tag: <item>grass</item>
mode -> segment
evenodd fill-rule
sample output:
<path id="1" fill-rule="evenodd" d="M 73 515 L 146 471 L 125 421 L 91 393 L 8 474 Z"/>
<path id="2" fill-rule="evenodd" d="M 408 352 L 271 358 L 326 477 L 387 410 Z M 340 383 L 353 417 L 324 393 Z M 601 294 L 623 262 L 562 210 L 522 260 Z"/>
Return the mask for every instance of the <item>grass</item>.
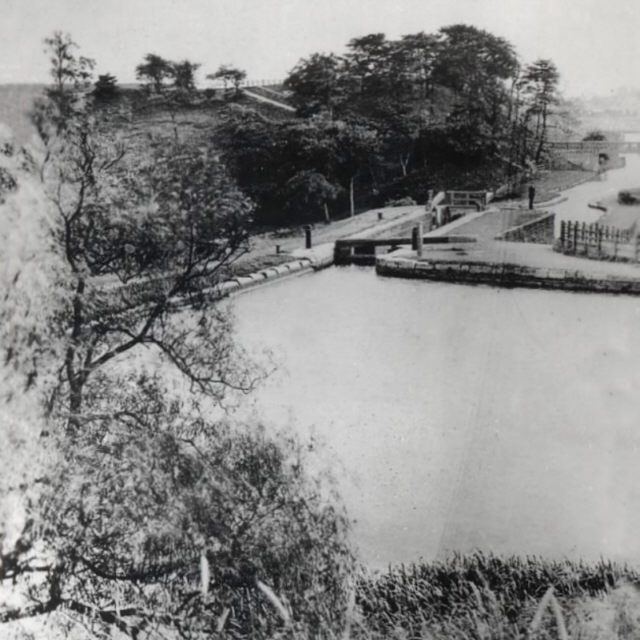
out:
<path id="1" fill-rule="evenodd" d="M 456 555 L 444 561 L 395 567 L 382 574 L 363 576 L 358 584 L 356 600 L 359 619 L 352 637 L 369 638 L 445 638 L 449 639 L 526 638 L 600 638 L 605 637 L 640 638 L 640 597 L 633 587 L 624 586 L 640 580 L 640 573 L 626 566 L 603 561 L 596 563 L 545 560 L 537 557 L 515 557 L 505 558 L 479 553 L 470 555 Z"/>

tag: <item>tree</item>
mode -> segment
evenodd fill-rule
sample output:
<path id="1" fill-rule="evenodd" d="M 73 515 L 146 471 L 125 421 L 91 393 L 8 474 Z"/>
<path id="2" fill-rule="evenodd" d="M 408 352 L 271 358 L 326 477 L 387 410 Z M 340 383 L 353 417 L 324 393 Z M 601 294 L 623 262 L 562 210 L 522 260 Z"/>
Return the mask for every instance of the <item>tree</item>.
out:
<path id="1" fill-rule="evenodd" d="M 66 123 L 72 120 L 75 114 L 83 109 L 85 96 L 90 87 L 90 79 L 95 63 L 92 59 L 76 55 L 77 45 L 68 34 L 57 31 L 49 38 L 45 39 L 45 52 L 49 55 L 50 65 L 50 74 L 54 83 L 45 89 L 44 98 L 36 100 L 31 116 L 34 124 L 40 136 L 43 140 L 59 133 L 66 127 Z"/>
<path id="2" fill-rule="evenodd" d="M 308 58 L 301 60 L 289 74 L 284 83 L 285 87 L 292 92 L 292 100 L 300 115 L 309 116 L 326 111 L 331 119 L 336 109 L 341 106 L 346 97 L 345 78 L 342 59 L 333 54 L 314 54 Z"/>
<path id="3" fill-rule="evenodd" d="M 326 223 L 331 222 L 328 204 L 337 197 L 339 190 L 335 185 L 331 184 L 323 174 L 308 170 L 304 170 L 295 174 L 285 185 L 286 203 L 287 208 L 294 211 L 296 220 L 315 219 L 317 210 L 323 210 Z"/>
<path id="4" fill-rule="evenodd" d="M 104 75 L 99 75 L 93 90 L 93 95 L 96 100 L 103 102 L 111 101 L 118 97 L 119 93 L 119 89 L 116 77 L 110 74 L 102 74 Z"/>
<path id="5" fill-rule="evenodd" d="M 548 132 L 548 121 L 551 106 L 557 103 L 557 87 L 559 79 L 559 74 L 555 65 L 551 60 L 539 59 L 526 67 L 521 80 L 522 91 L 528 100 L 527 111 L 527 119 L 535 118 L 533 137 L 535 150 L 533 156 L 535 163 L 539 163 L 547 140 Z"/>
<path id="6" fill-rule="evenodd" d="M 299 624 L 310 628 L 325 614 L 337 632 L 351 556 L 345 538 L 347 522 L 303 472 L 295 444 L 277 440 L 260 431 L 242 432 L 213 419 L 211 412 L 232 392 L 248 392 L 262 372 L 240 354 L 233 341 L 229 314 L 217 304 L 223 294 L 218 285 L 245 247 L 253 206 L 229 178 L 208 145 L 193 148 L 167 140 L 132 157 L 130 147 L 114 139 L 88 103 L 76 108 L 63 129 L 41 119 L 47 161 L 40 171 L 53 220 L 47 239 L 64 268 L 48 285 L 61 294 L 53 316 L 61 344 L 53 383 L 46 386 L 46 446 L 51 464 L 45 468 L 20 535 L 0 549 L 0 581 L 21 587 L 25 600 L 0 604 L 0 623 L 59 611 L 103 638 L 114 628 L 134 638 L 169 632 L 200 639 L 230 626 L 240 634 L 272 634 L 274 629 Z M 172 398 L 161 374 L 150 378 L 132 356 L 155 352 L 153 366 L 158 372 L 176 371 L 195 395 Z M 21 334 L 11 338 L 10 348 L 21 344 Z"/>
<path id="7" fill-rule="evenodd" d="M 376 131 L 366 125 L 353 122 L 336 122 L 334 129 L 337 153 L 336 160 L 336 173 L 346 185 L 349 195 L 349 210 L 351 216 L 355 215 L 355 180 L 364 167 L 370 167 L 375 160 L 380 148 L 380 140 Z"/>
<path id="8" fill-rule="evenodd" d="M 407 85 L 413 87 L 417 85 L 418 89 L 418 97 L 422 100 L 430 99 L 433 87 L 433 75 L 439 52 L 439 42 L 436 36 L 420 32 L 403 36 L 399 42 L 395 42 L 391 53 L 393 73 L 399 78 L 403 79 Z"/>
<path id="9" fill-rule="evenodd" d="M 165 81 L 169 80 L 173 75 L 174 70 L 171 62 L 155 54 L 150 53 L 145 55 L 144 61 L 136 67 L 136 78 L 145 83 L 156 93 L 161 93 L 165 85 Z"/>
<path id="10" fill-rule="evenodd" d="M 207 75 L 207 79 L 214 80 L 222 80 L 225 91 L 229 83 L 233 85 L 236 96 L 239 92 L 241 83 L 245 80 L 247 76 L 246 72 L 230 65 L 221 65 L 215 73 Z"/>
<path id="11" fill-rule="evenodd" d="M 51 567 L 39 581 L 28 585 L 29 613 L 64 611 L 96 634 L 115 628 L 129 637 L 160 637 L 177 633 L 192 638 L 205 638 L 224 630 L 243 636 L 270 638 L 284 626 L 315 633 L 319 628 L 339 630 L 344 620 L 345 578 L 350 568 L 350 554 L 345 543 L 346 519 L 327 504 L 318 486 L 304 474 L 304 454 L 291 439 L 273 439 L 262 429 L 235 430 L 227 424 L 208 422 L 196 408 L 169 395 L 156 378 L 132 376 L 109 381 L 94 400 L 92 412 L 71 447 L 66 440 L 56 473 L 42 495 L 45 528 L 41 539 L 53 552 Z M 7 577 L 21 579 L 20 567 L 9 567 Z M 18 615 L 11 608 L 4 616 Z"/>
<path id="12" fill-rule="evenodd" d="M 190 62 L 189 60 L 185 60 L 176 63 L 172 63 L 172 70 L 173 86 L 177 89 L 189 93 L 194 92 L 196 88 L 195 77 L 195 73 L 201 65 L 197 63 Z"/>

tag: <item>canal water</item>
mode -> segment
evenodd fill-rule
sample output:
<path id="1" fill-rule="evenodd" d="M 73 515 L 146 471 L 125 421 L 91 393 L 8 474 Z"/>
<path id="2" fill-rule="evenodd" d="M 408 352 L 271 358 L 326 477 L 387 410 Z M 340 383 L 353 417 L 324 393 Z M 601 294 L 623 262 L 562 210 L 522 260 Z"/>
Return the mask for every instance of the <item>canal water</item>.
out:
<path id="1" fill-rule="evenodd" d="M 343 267 L 277 283 L 235 298 L 239 341 L 252 352 L 269 349 L 280 366 L 253 397 L 251 410 L 270 426 L 288 426 L 305 438 L 314 433 L 321 440 L 324 459 L 330 460 L 354 524 L 354 538 L 366 562 L 375 567 L 480 549 L 502 554 L 540 554 L 556 558 L 615 558 L 640 563 L 640 300 L 631 297 L 530 290 L 504 290 L 487 287 L 381 278 L 371 268 Z M 589 183 L 573 190 L 563 212 L 575 219 L 583 210 L 584 198 L 591 199 L 616 184 L 628 187 L 634 171 L 640 180 L 640 160 L 630 155 L 626 171 L 610 172 L 607 184 Z"/>

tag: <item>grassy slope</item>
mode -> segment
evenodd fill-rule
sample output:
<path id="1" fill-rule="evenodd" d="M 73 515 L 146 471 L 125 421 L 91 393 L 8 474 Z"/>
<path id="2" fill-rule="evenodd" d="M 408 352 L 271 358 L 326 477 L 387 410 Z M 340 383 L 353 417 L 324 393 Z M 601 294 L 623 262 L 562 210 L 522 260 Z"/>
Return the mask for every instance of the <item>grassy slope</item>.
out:
<path id="1" fill-rule="evenodd" d="M 0 123 L 3 123 L 10 127 L 18 143 L 23 144 L 27 143 L 35 133 L 35 130 L 29 119 L 28 113 L 32 107 L 34 99 L 40 95 L 43 89 L 43 85 L 28 84 L 20 85 L 0 85 Z"/>

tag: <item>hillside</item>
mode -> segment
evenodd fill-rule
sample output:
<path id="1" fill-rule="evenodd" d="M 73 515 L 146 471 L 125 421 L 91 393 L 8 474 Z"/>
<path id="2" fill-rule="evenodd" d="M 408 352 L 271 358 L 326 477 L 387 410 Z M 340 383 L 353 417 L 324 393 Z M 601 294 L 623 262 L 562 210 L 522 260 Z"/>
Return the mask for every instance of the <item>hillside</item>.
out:
<path id="1" fill-rule="evenodd" d="M 39 96 L 43 89 L 44 85 L 30 84 L 8 84 L 6 85 L 0 85 L 0 121 L 10 127 L 17 141 L 21 144 L 28 142 L 35 133 L 35 130 L 29 119 L 28 113 L 32 106 L 34 99 Z"/>
<path id="2" fill-rule="evenodd" d="M 36 133 L 28 115 L 34 101 L 44 89 L 44 85 L 32 84 L 0 84 L 0 122 L 10 127 L 18 143 L 26 144 Z M 191 133 L 214 126 L 217 122 L 219 112 L 227 103 L 216 96 L 207 96 L 206 91 L 198 92 L 195 106 L 176 110 L 176 118 L 180 129 Z M 125 88 L 120 106 L 134 106 L 135 117 L 133 123 L 138 130 L 149 128 L 150 132 L 165 135 L 173 135 L 173 124 L 169 112 L 161 108 L 149 109 L 139 109 L 140 103 L 136 96 L 139 95 L 139 89 Z M 256 101 L 241 95 L 233 102 L 252 108 L 273 119 L 290 118 L 292 114 L 266 103 Z"/>

